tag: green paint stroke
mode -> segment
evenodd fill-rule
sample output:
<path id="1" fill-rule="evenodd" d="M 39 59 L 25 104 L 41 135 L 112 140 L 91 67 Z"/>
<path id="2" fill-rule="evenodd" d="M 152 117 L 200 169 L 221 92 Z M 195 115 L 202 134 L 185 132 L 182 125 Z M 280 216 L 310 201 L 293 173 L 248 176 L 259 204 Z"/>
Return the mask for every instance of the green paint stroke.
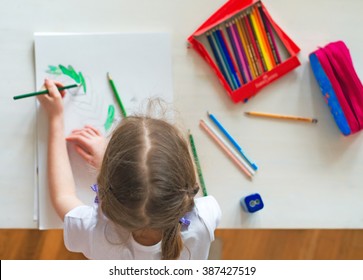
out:
<path id="1" fill-rule="evenodd" d="M 108 131 L 111 127 L 114 120 L 115 110 L 115 109 L 113 105 L 109 105 L 108 110 L 108 115 L 106 121 L 104 125 L 105 130 Z"/>
<path id="2" fill-rule="evenodd" d="M 77 83 L 82 85 L 85 94 L 87 92 L 87 88 L 85 79 L 81 71 L 77 73 L 73 67 L 74 66 L 69 65 L 68 67 L 62 66 L 64 65 L 59 64 L 59 66 L 55 66 L 51 65 L 48 66 L 49 69 L 46 72 L 50 74 L 59 75 L 63 74 L 70 77 L 72 79 Z"/>
<path id="3" fill-rule="evenodd" d="M 80 78 L 76 71 L 74 69 L 71 65 L 67 66 L 69 67 L 67 68 L 62 65 L 59 65 L 59 67 L 64 75 L 66 75 L 73 79 L 76 83 L 80 83 Z"/>
<path id="4" fill-rule="evenodd" d="M 61 69 L 59 67 L 51 65 L 49 65 L 48 68 L 49 68 L 46 72 L 50 74 L 57 75 L 61 75 L 62 73 Z"/>

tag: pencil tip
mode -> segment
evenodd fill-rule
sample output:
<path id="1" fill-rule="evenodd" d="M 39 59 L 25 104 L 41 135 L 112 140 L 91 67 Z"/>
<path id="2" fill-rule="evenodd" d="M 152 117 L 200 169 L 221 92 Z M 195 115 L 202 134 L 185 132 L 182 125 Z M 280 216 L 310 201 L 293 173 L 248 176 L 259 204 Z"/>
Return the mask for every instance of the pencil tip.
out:
<path id="1" fill-rule="evenodd" d="M 107 72 L 108 79 L 110 79 L 111 81 L 112 78 L 109 72 Z"/>
<path id="2" fill-rule="evenodd" d="M 312 122 L 313 123 L 317 123 L 319 121 L 317 119 L 313 119 Z"/>

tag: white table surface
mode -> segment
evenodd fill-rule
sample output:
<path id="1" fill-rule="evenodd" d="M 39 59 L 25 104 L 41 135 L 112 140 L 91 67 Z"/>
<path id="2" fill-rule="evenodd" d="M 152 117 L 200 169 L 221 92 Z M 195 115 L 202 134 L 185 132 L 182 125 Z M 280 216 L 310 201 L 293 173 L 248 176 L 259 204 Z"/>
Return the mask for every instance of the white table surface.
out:
<path id="1" fill-rule="evenodd" d="M 337 40 L 344 40 L 351 52 L 357 73 L 363 79 L 363 38 L 361 30 L 363 23 L 363 1 L 359 0 L 290 0 L 269 0 L 263 1 L 273 18 L 301 49 L 299 56 L 301 66 L 262 90 L 246 104 L 233 104 L 209 67 L 194 51 L 186 48 L 186 38 L 216 10 L 226 2 L 221 0 L 151 0 L 128 1 L 120 0 L 36 1 L 16 0 L 8 1 L 0 0 L 0 72 L 1 76 L 0 113 L 1 140 L 0 167 L 0 228 L 37 228 L 37 223 L 33 220 L 35 175 L 35 100 L 30 98 L 14 102 L 12 96 L 33 90 L 35 86 L 33 39 L 33 32 L 125 32 L 166 31 L 172 34 L 172 54 L 175 107 L 180 113 L 180 120 L 184 126 L 192 130 L 209 195 L 214 195 L 221 205 L 223 215 L 219 228 L 363 228 L 363 133 L 345 137 L 340 134 L 320 93 L 308 63 L 308 54 L 318 47 Z M 261 167 L 250 182 L 199 126 L 199 119 L 207 119 L 206 110 L 213 113 L 231 133 L 250 157 Z M 243 112 L 253 110 L 314 117 L 319 119 L 318 125 L 244 117 Z M 261 194 L 266 208 L 253 214 L 246 214 L 239 205 L 240 198 L 256 192 Z"/>

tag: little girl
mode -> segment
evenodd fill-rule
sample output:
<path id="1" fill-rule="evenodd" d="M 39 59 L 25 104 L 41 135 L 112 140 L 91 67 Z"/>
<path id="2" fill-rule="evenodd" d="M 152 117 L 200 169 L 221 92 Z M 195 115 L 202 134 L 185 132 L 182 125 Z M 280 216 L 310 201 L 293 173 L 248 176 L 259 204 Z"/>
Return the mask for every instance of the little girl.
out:
<path id="1" fill-rule="evenodd" d="M 177 128 L 162 120 L 146 117 L 131 116 L 122 120 L 108 143 L 98 130 L 90 126 L 74 131 L 66 139 L 74 145 L 78 153 L 90 164 L 100 171 L 97 180 L 98 192 L 98 202 L 91 206 L 83 204 L 76 196 L 75 185 L 69 161 L 64 133 L 63 104 L 62 98 L 65 93 L 56 89 L 62 84 L 49 80 L 45 80 L 45 86 L 49 91 L 48 95 L 39 96 L 38 99 L 48 114 L 49 120 L 48 153 L 48 181 L 52 203 L 55 209 L 64 222 L 64 238 L 66 247 L 71 251 L 81 252 L 89 259 L 207 259 L 210 245 L 214 238 L 214 231 L 218 224 L 221 214 L 219 206 L 213 196 L 194 198 L 199 189 L 196 178 L 196 173 L 187 140 Z"/>

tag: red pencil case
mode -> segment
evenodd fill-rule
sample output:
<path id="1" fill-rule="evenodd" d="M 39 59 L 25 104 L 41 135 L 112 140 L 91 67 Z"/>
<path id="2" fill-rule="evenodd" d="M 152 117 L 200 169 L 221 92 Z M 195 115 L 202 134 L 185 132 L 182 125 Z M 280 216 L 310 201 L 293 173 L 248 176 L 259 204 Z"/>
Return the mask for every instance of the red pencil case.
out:
<path id="1" fill-rule="evenodd" d="M 300 65 L 297 55 L 300 50 L 299 48 L 274 21 L 261 1 L 257 0 L 230 0 L 218 10 L 197 29 L 188 39 L 189 45 L 198 52 L 198 53 L 210 66 L 214 71 L 223 86 L 232 100 L 236 103 L 241 101 L 246 102 L 260 90 L 272 82 Z M 284 49 L 285 56 L 279 64 L 270 69 L 264 71 L 252 79 L 237 88 L 233 88 L 223 72 L 211 50 L 208 49 L 207 43 L 203 42 L 203 36 L 207 36 L 208 33 L 215 28 L 221 27 L 225 29 L 225 24 L 232 21 L 246 11 L 253 8 L 257 4 L 263 16 L 264 23 L 269 23 L 269 29 Z M 231 56 L 231 67 L 238 68 L 236 57 Z M 231 45 L 225 44 L 229 47 L 228 54 L 232 53 L 233 49 Z"/>
<path id="2" fill-rule="evenodd" d="M 336 123 L 340 130 L 345 135 L 353 134 L 359 131 L 363 128 L 363 86 L 354 68 L 352 59 L 348 48 L 343 41 L 338 41 L 329 44 L 324 47 L 317 50 L 309 55 L 310 62 L 312 69 L 320 88 L 326 102 L 329 106 Z"/>

